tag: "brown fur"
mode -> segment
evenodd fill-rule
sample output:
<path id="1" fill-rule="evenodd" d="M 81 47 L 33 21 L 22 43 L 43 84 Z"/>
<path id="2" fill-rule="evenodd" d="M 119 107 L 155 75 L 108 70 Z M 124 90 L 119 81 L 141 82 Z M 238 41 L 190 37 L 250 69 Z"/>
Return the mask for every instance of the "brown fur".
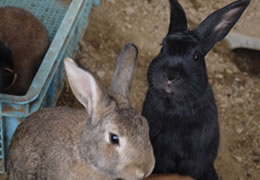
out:
<path id="1" fill-rule="evenodd" d="M 128 44 L 122 50 L 116 65 L 116 70 L 119 74 L 114 76 L 112 81 L 115 82 L 120 79 L 122 83 L 128 83 L 122 87 L 128 87 L 123 90 L 117 86 L 122 84 L 112 84 L 110 93 L 88 72 L 78 67 L 76 63 L 69 58 L 65 60 L 65 68 L 73 93 L 86 109 L 84 110 L 77 110 L 65 107 L 45 109 L 36 113 L 20 124 L 15 133 L 10 146 L 7 165 L 9 180 L 83 180 L 87 179 L 96 180 L 110 180 L 120 178 L 132 180 L 139 179 L 146 177 L 151 173 L 155 163 L 152 147 L 149 138 L 149 128 L 146 119 L 134 110 L 130 105 L 127 97 L 132 79 L 135 69 L 137 50 L 134 45 Z M 111 133 L 116 134 L 119 138 L 119 144 L 113 144 L 109 137 Z M 119 71 L 130 71 L 128 75 Z M 124 57 L 131 52 L 131 58 Z M 121 66 L 122 63 L 129 66 Z"/>
<path id="2" fill-rule="evenodd" d="M 24 95 L 27 91 L 40 65 L 44 55 L 49 45 L 48 33 L 46 29 L 42 23 L 34 16 L 29 12 L 24 10 L 24 9 L 12 7 L 0 7 L 0 39 L 7 47 L 11 49 L 14 62 L 14 71 L 17 75 L 16 81 L 12 87 L 2 93 L 18 95 Z M 9 80 L 10 83 L 13 80 Z"/>

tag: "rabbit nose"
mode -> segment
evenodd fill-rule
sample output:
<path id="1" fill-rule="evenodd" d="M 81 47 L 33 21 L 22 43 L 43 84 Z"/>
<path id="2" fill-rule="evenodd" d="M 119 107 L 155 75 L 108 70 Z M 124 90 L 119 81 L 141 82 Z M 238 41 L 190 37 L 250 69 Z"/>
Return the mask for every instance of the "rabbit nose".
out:
<path id="1" fill-rule="evenodd" d="M 136 171 L 136 175 L 138 178 L 142 178 L 146 175 L 145 174 L 143 171 L 139 170 Z"/>
<path id="2" fill-rule="evenodd" d="M 169 82 L 170 80 L 171 82 L 176 80 L 179 79 L 181 74 L 179 72 L 169 71 L 165 73 L 165 76 Z"/>
<path id="3" fill-rule="evenodd" d="M 140 168 L 135 171 L 136 177 L 138 177 L 138 179 L 142 179 L 148 177 L 152 172 L 154 168 L 155 162 L 155 160 L 151 161 L 153 162 L 149 162 L 149 164 L 146 164 L 145 167 L 141 168 Z"/>
<path id="4" fill-rule="evenodd" d="M 136 176 L 141 179 L 142 179 L 146 177 L 150 174 L 149 172 L 145 172 L 141 170 L 136 170 Z"/>

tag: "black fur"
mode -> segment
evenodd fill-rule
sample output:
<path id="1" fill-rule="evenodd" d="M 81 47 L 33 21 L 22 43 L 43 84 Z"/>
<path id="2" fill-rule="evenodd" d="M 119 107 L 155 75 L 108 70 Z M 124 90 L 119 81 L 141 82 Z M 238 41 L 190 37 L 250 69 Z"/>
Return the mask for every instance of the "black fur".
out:
<path id="1" fill-rule="evenodd" d="M 12 57 L 12 53 L 10 49 L 4 45 L 4 43 L 0 41 L 0 91 L 1 93 L 4 88 L 5 80 L 9 78 L 7 77 L 6 77 L 4 72 L 4 68 L 8 68 L 13 69 L 14 67 L 13 59 Z"/>
<path id="2" fill-rule="evenodd" d="M 221 9 L 216 11 L 205 19 L 198 28 L 192 31 L 188 30 L 186 17 L 184 12 L 177 0 L 170 0 L 171 8 L 171 20 L 168 33 L 162 43 L 161 53 L 153 60 L 148 69 L 148 79 L 149 87 L 143 107 L 143 114 L 148 120 L 150 128 L 150 136 L 156 159 L 156 165 L 153 173 L 176 173 L 191 176 L 197 180 L 217 180 L 218 178 L 214 165 L 214 161 L 217 155 L 219 143 L 219 136 L 218 113 L 213 93 L 210 85 L 208 81 L 206 66 L 204 58 L 215 43 L 223 39 L 237 21 L 251 0 L 239 0 L 232 3 Z"/>

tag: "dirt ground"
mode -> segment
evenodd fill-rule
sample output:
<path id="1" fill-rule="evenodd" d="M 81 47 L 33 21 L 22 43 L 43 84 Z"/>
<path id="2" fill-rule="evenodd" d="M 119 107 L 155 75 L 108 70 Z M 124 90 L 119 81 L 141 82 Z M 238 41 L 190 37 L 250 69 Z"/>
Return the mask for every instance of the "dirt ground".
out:
<path id="1" fill-rule="evenodd" d="M 260 52 L 245 50 L 241 50 L 231 51 L 224 41 L 217 44 L 213 50 L 207 55 L 207 65 L 210 81 L 214 91 L 218 106 L 221 135 L 221 143 L 218 156 L 216 163 L 216 167 L 221 180 L 260 180 L 260 61 Z M 169 23 L 169 9 L 168 0 L 133 0 L 129 1 L 123 0 L 102 0 L 100 6 L 93 8 L 90 18 L 90 24 L 81 43 L 81 50 L 77 55 L 76 60 L 85 67 L 98 75 L 108 88 L 112 76 L 115 60 L 122 46 L 128 42 L 132 42 L 136 44 L 139 49 L 139 55 L 137 69 L 131 93 L 130 99 L 134 107 L 141 111 L 142 105 L 147 88 L 146 75 L 147 68 L 153 58 L 159 53 L 161 39 L 166 35 Z M 209 14 L 213 11 L 231 2 L 233 0 L 221 0 L 217 1 L 209 0 L 182 0 L 181 3 L 186 11 L 190 27 L 194 27 Z M 251 5 L 241 19 L 239 23 L 233 30 L 260 37 L 260 0 L 252 0 Z M 74 98 L 67 84 L 58 101 L 58 105 L 64 105 L 74 107 L 82 107 Z"/>
<path id="2" fill-rule="evenodd" d="M 214 49 L 207 55 L 207 65 L 210 81 L 214 91 L 218 106 L 221 135 L 221 143 L 217 160 L 216 167 L 221 180 L 260 180 L 260 61 L 260 52 L 245 50 L 238 50 L 232 51 L 223 40 L 216 45 Z M 159 53 L 161 39 L 166 35 L 169 23 L 169 9 L 168 0 L 133 0 L 129 1 L 121 0 L 103 0 L 100 6 L 93 9 L 90 19 L 90 23 L 82 43 L 81 51 L 77 55 L 76 60 L 84 66 L 97 74 L 104 82 L 108 88 L 113 71 L 115 59 L 121 48 L 126 42 L 133 42 L 139 47 L 139 54 L 137 70 L 132 89 L 130 99 L 134 107 L 141 111 L 142 105 L 147 88 L 146 75 L 147 68 L 153 58 Z M 208 0 L 182 0 L 181 3 L 186 11 L 189 24 L 191 28 L 195 27 L 209 14 L 213 11 L 231 2 L 231 0 L 222 0 L 218 1 Z M 260 10 L 260 1 L 256 0 L 252 0 L 249 7 L 233 30 L 236 31 L 260 37 Z M 67 85 L 59 100 L 57 105 L 65 105 L 75 107 L 81 107 L 72 95 Z"/>

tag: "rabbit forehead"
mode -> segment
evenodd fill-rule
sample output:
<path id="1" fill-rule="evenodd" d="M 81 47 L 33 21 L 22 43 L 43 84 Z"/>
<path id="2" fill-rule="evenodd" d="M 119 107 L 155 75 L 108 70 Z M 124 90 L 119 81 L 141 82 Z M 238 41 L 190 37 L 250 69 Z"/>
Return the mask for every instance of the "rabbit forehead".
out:
<path id="1" fill-rule="evenodd" d="M 137 113 L 134 109 L 130 108 L 125 108 L 127 109 L 118 109 L 113 113 L 106 117 L 105 122 L 105 129 L 112 131 L 118 135 L 121 136 L 131 137 L 137 134 L 143 135 L 144 136 L 148 135 L 148 124 L 144 118 L 144 117 L 138 114 Z"/>
<path id="2" fill-rule="evenodd" d="M 163 41 L 163 45 L 166 49 L 166 53 L 171 56 L 182 56 L 188 53 L 190 53 L 196 51 L 200 51 L 202 50 L 200 41 L 193 33 L 189 32 L 190 33 L 184 32 L 180 32 L 167 36 Z"/>

